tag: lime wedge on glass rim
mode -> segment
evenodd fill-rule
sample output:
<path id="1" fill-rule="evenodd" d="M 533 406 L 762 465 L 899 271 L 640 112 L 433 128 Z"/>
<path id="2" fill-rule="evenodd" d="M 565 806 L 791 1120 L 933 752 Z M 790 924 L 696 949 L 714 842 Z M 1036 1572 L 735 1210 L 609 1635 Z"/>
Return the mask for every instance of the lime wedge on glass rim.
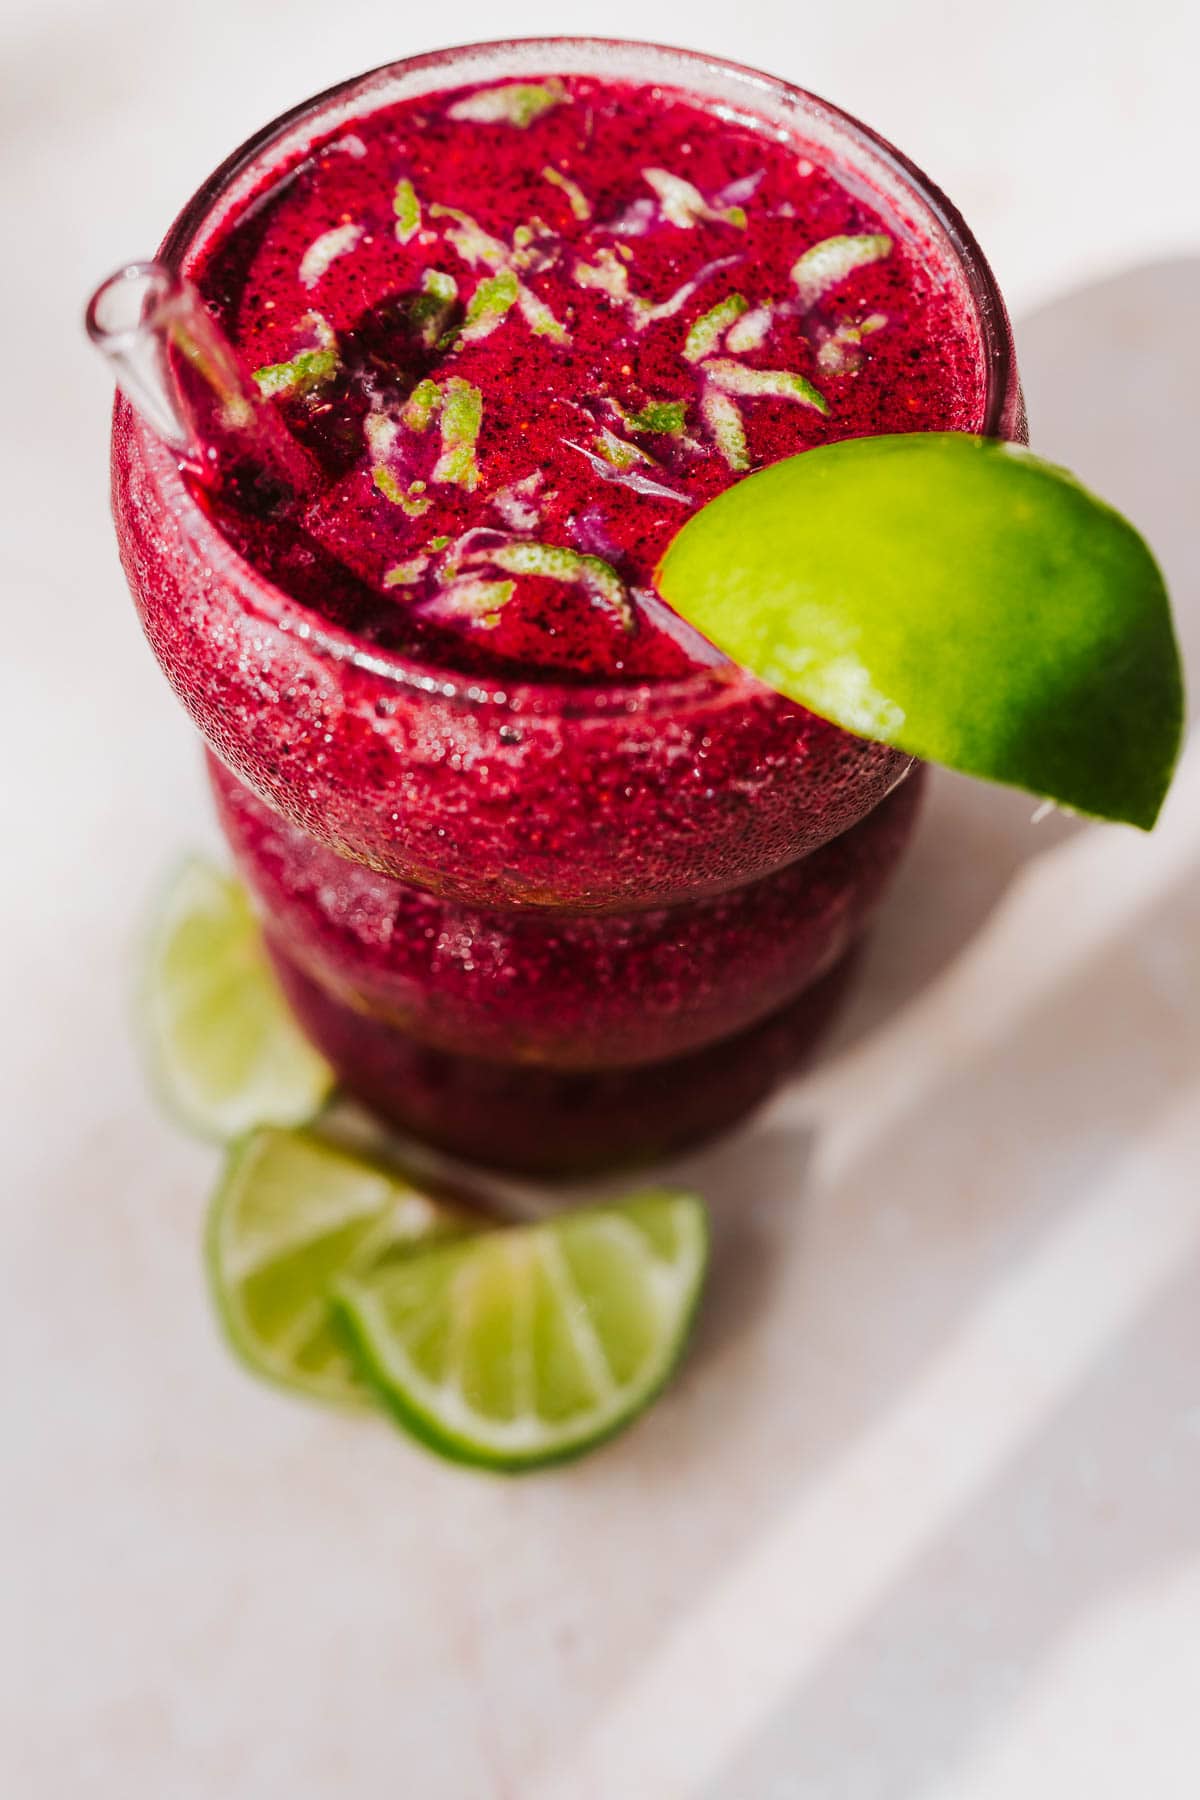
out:
<path id="1" fill-rule="evenodd" d="M 361 1405 L 371 1398 L 333 1321 L 329 1290 L 335 1278 L 371 1269 L 386 1259 L 466 1228 L 469 1216 L 418 1191 L 398 1172 L 324 1142 L 306 1132 L 261 1129 L 232 1148 L 208 1214 L 207 1263 L 212 1296 L 232 1349 L 251 1371 L 308 1396 L 341 1405 Z"/>
<path id="2" fill-rule="evenodd" d="M 268 963 L 249 901 L 241 885 L 199 858 L 190 858 L 179 868 L 156 904 L 146 935 L 139 996 L 141 1035 L 151 1080 L 167 1107 L 188 1129 L 203 1137 L 226 1142 L 259 1124 L 294 1125 L 314 1117 L 334 1086 L 332 1072 L 306 1041 L 291 1016 Z"/>
<path id="3" fill-rule="evenodd" d="M 918 433 L 849 440 L 809 450 L 749 476 L 696 512 L 671 542 L 658 568 L 658 587 L 669 604 L 724 652 L 776 690 L 843 728 L 962 772 L 1017 787 L 1076 811 L 1149 829 L 1155 823 L 1179 752 L 1183 720 L 1182 674 L 1163 578 L 1135 528 L 1063 471 L 1012 445 L 956 433 Z"/>
<path id="4" fill-rule="evenodd" d="M 659 1393 L 680 1360 L 700 1294 L 707 1260 L 708 1236 L 705 1209 L 696 1195 L 653 1190 L 604 1208 L 580 1210 L 447 1243 L 338 1281 L 334 1296 L 356 1360 L 380 1400 L 409 1432 L 449 1459 L 515 1473 L 578 1456 L 630 1423 Z"/>

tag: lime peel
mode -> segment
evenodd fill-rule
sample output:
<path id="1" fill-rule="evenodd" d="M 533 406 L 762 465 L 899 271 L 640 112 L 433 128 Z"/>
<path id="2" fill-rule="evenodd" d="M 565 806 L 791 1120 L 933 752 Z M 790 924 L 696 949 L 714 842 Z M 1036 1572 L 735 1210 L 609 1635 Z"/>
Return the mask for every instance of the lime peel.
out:
<path id="1" fill-rule="evenodd" d="M 393 210 L 395 218 L 395 236 L 402 245 L 408 243 L 421 229 L 422 219 L 420 202 L 411 179 L 403 176 L 396 184 L 393 199 Z"/>
<path id="2" fill-rule="evenodd" d="M 479 471 L 476 461 L 476 447 L 482 423 L 483 399 L 479 388 L 461 378 L 451 376 L 441 386 L 441 453 L 431 474 L 434 482 L 458 485 L 470 492 L 478 485 Z"/>
<path id="3" fill-rule="evenodd" d="M 804 311 L 812 308 L 830 291 L 858 269 L 890 256 L 894 242 L 886 233 L 835 236 L 825 239 L 810 247 L 793 265 L 790 278 L 796 289 L 798 303 Z"/>
<path id="4" fill-rule="evenodd" d="M 679 436 L 684 432 L 686 423 L 686 401 L 659 401 L 649 403 L 635 412 L 620 414 L 628 429 L 639 433 Z"/>
<path id="5" fill-rule="evenodd" d="M 714 352 L 724 335 L 737 319 L 749 310 L 749 304 L 744 295 L 735 292 L 712 307 L 693 323 L 686 336 L 683 352 L 684 360 L 697 364 Z"/>
<path id="6" fill-rule="evenodd" d="M 555 342 L 564 343 L 569 342 L 569 333 L 547 304 L 525 284 L 521 283 L 517 289 L 516 299 L 519 312 L 535 335 L 548 337 Z"/>
<path id="7" fill-rule="evenodd" d="M 1158 815 L 1179 753 L 1183 722 L 1182 674 L 1164 581 L 1147 546 L 1130 524 L 1066 473 L 1016 446 L 956 433 L 917 433 L 842 441 L 786 459 L 737 484 L 692 516 L 670 545 L 658 569 L 659 590 L 671 606 L 721 650 L 789 698 L 843 727 L 960 771 L 1022 789 L 1081 813 L 1150 829 Z"/>
<path id="8" fill-rule="evenodd" d="M 341 366 L 337 352 L 329 349 L 308 349 L 300 352 L 288 362 L 264 366 L 254 371 L 254 378 L 260 393 L 266 398 L 301 396 L 309 393 L 336 377 Z"/>
<path id="9" fill-rule="evenodd" d="M 696 186 L 681 176 L 663 169 L 650 167 L 643 170 L 643 177 L 656 194 L 665 220 L 681 229 L 693 229 L 700 220 L 725 223 L 744 230 L 748 221 L 745 209 L 737 205 L 720 208 L 711 206 Z"/>
<path id="10" fill-rule="evenodd" d="M 523 130 L 548 111 L 571 100 L 561 81 L 553 77 L 544 83 L 513 83 L 482 89 L 452 104 L 447 116 L 455 120 L 477 123 L 507 123 Z"/>
<path id="11" fill-rule="evenodd" d="M 302 286 L 308 289 L 314 288 L 335 260 L 353 250 L 364 235 L 364 227 L 351 221 L 331 228 L 318 236 L 308 247 L 303 256 L 299 268 L 299 278 Z"/>
<path id="12" fill-rule="evenodd" d="M 484 277 L 480 280 L 470 298 L 460 336 L 461 342 L 474 342 L 486 338 L 499 326 L 505 315 L 518 300 L 518 281 L 512 270 L 506 268 Z"/>
<path id="13" fill-rule="evenodd" d="M 591 218 L 592 211 L 591 204 L 578 184 L 560 170 L 552 166 L 545 166 L 542 171 L 542 178 L 560 190 L 566 199 L 572 213 L 577 220 L 584 222 Z"/>
<path id="14" fill-rule="evenodd" d="M 705 424 L 729 467 L 737 472 L 749 469 L 749 453 L 742 417 L 734 401 L 714 387 L 702 394 L 701 411 Z"/>
<path id="15" fill-rule="evenodd" d="M 625 584 L 615 569 L 604 559 L 563 546 L 527 541 L 519 541 L 478 552 L 479 557 L 514 575 L 537 576 L 580 586 L 590 598 L 615 617 L 626 630 L 634 629 L 635 619 Z"/>
<path id="16" fill-rule="evenodd" d="M 721 393 L 749 398 L 773 397 L 794 400 L 827 415 L 830 408 L 824 397 L 811 381 L 799 373 L 783 370 L 765 370 L 753 369 L 728 359 L 716 358 L 705 363 L 705 375 Z"/>

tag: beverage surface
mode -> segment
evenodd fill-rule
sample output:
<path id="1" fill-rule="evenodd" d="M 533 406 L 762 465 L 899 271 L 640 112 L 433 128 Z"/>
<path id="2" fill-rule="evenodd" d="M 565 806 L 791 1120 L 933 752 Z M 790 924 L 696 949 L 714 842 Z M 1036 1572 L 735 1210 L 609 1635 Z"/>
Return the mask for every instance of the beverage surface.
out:
<path id="1" fill-rule="evenodd" d="M 553 76 L 418 97 L 343 127 L 295 167 L 274 175 L 193 273 L 258 381 L 314 460 L 314 492 L 302 502 L 242 505 L 219 493 L 203 498 L 240 552 L 300 601 L 369 642 L 448 669 L 595 681 L 677 677 L 714 656 L 653 594 L 652 569 L 687 514 L 748 471 L 817 444 L 868 433 L 980 427 L 985 379 L 978 335 L 932 251 L 804 150 L 750 121 L 718 117 L 674 90 Z"/>

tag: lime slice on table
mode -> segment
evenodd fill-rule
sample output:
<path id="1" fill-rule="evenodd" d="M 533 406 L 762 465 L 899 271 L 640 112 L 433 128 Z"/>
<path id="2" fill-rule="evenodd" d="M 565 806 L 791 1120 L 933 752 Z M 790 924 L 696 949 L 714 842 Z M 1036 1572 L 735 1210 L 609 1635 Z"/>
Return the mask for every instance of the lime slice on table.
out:
<path id="1" fill-rule="evenodd" d="M 358 1362 L 381 1399 L 408 1430 L 448 1458 L 513 1472 L 575 1457 L 629 1423 L 661 1390 L 680 1358 L 703 1283 L 708 1237 L 704 1205 L 691 1194 L 653 1190 L 607 1208 L 577 1211 L 452 1242 L 338 1283 L 335 1296 Z"/>
<path id="2" fill-rule="evenodd" d="M 326 1101 L 333 1084 L 332 1072 L 307 1042 L 290 1015 L 265 956 L 254 917 L 243 887 L 199 858 L 191 858 L 177 872 L 158 902 L 148 930 L 140 998 L 146 1056 L 153 1082 L 171 1111 L 190 1129 L 204 1137 L 228 1140 L 259 1124 L 295 1125 L 312 1117 Z"/>
<path id="3" fill-rule="evenodd" d="M 207 1234 L 208 1269 L 213 1298 L 230 1343 L 242 1361 L 256 1373 L 311 1396 L 339 1404 L 363 1403 L 370 1397 L 333 1322 L 328 1290 L 336 1277 L 371 1268 L 388 1257 L 464 1228 L 467 1216 L 417 1190 L 394 1171 L 325 1143 L 307 1133 L 263 1128 L 233 1148 L 209 1212 Z"/>
<path id="4" fill-rule="evenodd" d="M 950 432 L 865 438 L 819 447 L 751 475 L 699 510 L 671 542 L 657 572 L 660 591 L 671 606 L 729 656 L 780 692 L 846 729 L 963 772 L 1012 785 L 1087 814 L 1151 828 L 1159 812 L 1179 750 L 1183 717 L 1182 676 L 1165 587 L 1154 559 L 1134 527 L 1063 471 L 1014 446 Z"/>

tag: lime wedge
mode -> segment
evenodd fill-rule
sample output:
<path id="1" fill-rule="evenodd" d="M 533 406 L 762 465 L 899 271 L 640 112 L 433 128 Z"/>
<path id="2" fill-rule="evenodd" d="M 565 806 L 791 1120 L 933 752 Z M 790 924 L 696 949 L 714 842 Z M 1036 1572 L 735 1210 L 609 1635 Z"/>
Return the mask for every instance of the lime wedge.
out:
<path id="1" fill-rule="evenodd" d="M 296 1124 L 314 1116 L 332 1089 L 332 1072 L 308 1044 L 293 1021 L 266 960 L 254 917 L 242 886 L 199 859 L 190 859 L 180 868 L 156 906 L 148 932 L 140 995 L 145 1052 L 152 1079 L 168 1107 L 188 1128 L 205 1137 L 227 1140 L 260 1123 Z"/>
<path id="2" fill-rule="evenodd" d="M 728 655 L 781 693 L 846 729 L 964 772 L 1026 790 L 1081 812 L 1150 829 L 1159 813 L 1179 750 L 1183 717 L 1182 675 L 1164 582 L 1148 548 L 1132 526 L 1063 471 L 1014 446 L 955 433 L 870 437 L 819 447 L 751 475 L 699 510 L 672 540 L 658 571 L 659 588 L 670 605 Z"/>
<path id="3" fill-rule="evenodd" d="M 305 1134 L 264 1128 L 232 1148 L 208 1215 L 207 1262 L 213 1299 L 232 1347 L 250 1370 L 301 1393 L 340 1405 L 362 1404 L 370 1399 L 332 1319 L 328 1290 L 336 1277 L 366 1269 L 416 1244 L 463 1229 L 466 1216 L 426 1196 L 393 1171 Z"/>
<path id="4" fill-rule="evenodd" d="M 339 1283 L 335 1294 L 359 1364 L 380 1397 L 409 1431 L 448 1458 L 515 1472 L 577 1456 L 629 1423 L 661 1390 L 680 1358 L 702 1285 L 707 1255 L 706 1213 L 700 1200 L 691 1194 L 653 1190 L 608 1208 L 574 1212 L 445 1244 Z"/>

